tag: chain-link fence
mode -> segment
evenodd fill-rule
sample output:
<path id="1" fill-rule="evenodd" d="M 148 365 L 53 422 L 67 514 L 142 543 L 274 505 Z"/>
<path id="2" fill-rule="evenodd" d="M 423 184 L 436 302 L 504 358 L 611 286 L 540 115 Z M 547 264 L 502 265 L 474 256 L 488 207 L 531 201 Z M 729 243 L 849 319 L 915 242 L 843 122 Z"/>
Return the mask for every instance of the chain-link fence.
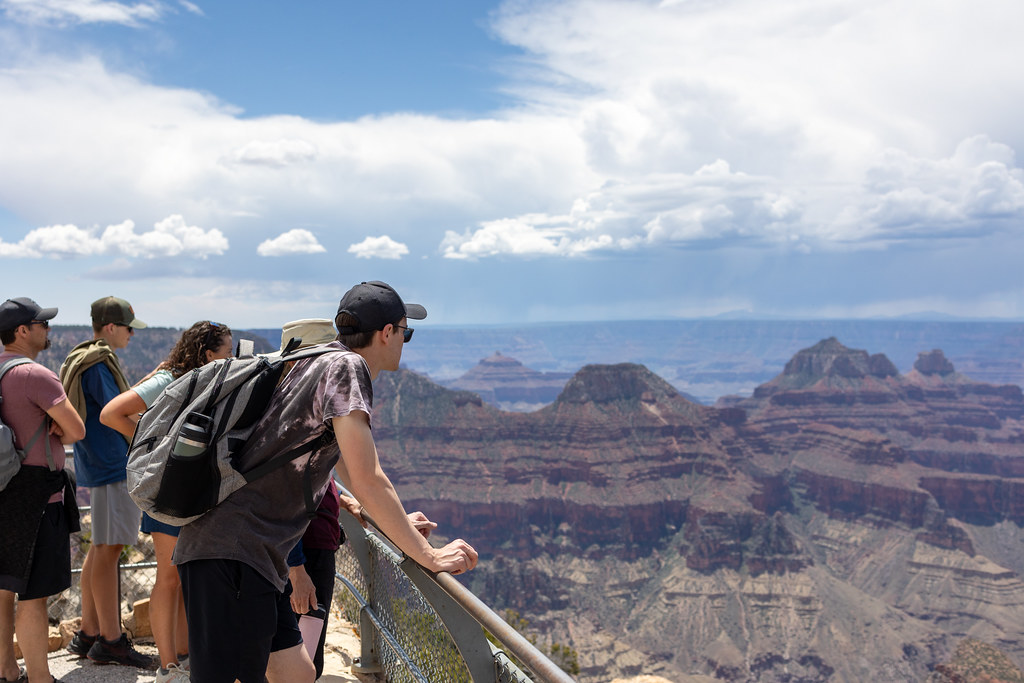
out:
<path id="1" fill-rule="evenodd" d="M 437 579 L 395 552 L 388 542 L 374 532 L 366 532 L 344 512 L 342 519 L 348 541 L 338 551 L 336 601 L 350 622 L 359 625 L 362 650 L 358 664 L 365 671 L 381 670 L 388 681 L 428 683 L 434 681 L 461 683 L 529 683 L 536 681 L 572 681 L 562 672 L 553 673 L 554 665 L 530 645 L 525 646 L 536 665 L 542 659 L 544 675 L 532 679 L 517 666 L 510 656 L 487 641 L 483 627 L 486 622 L 502 647 L 518 640 L 515 648 L 522 648 L 526 641 L 516 634 L 510 639 L 509 628 L 495 629 L 492 621 L 501 619 L 459 584 L 442 586 Z"/>
<path id="2" fill-rule="evenodd" d="M 156 579 L 156 562 L 151 536 L 140 533 L 135 546 L 127 546 L 123 549 L 120 560 L 119 583 L 120 613 L 131 612 L 136 601 L 149 597 Z M 67 590 L 48 599 L 48 614 L 52 622 L 60 622 L 81 616 L 81 600 L 80 579 L 82 565 L 91 543 L 91 508 L 81 507 L 81 531 L 71 535 L 72 586 Z"/>
<path id="3" fill-rule="evenodd" d="M 401 560 L 375 536 L 368 536 L 375 551 L 370 554 L 372 570 L 368 580 L 374 587 L 373 593 L 376 597 L 373 607 L 381 626 L 373 630 L 374 648 L 388 680 L 397 683 L 420 681 L 449 681 L 453 683 L 470 683 L 471 679 L 465 663 L 438 615 L 398 566 Z M 367 581 L 349 544 L 344 544 L 338 553 L 338 573 L 358 583 L 358 590 L 362 596 L 369 595 Z M 354 624 L 360 623 L 360 604 L 349 591 L 341 591 L 340 604 L 344 605 L 346 617 Z M 382 630 L 391 637 L 381 637 Z"/>

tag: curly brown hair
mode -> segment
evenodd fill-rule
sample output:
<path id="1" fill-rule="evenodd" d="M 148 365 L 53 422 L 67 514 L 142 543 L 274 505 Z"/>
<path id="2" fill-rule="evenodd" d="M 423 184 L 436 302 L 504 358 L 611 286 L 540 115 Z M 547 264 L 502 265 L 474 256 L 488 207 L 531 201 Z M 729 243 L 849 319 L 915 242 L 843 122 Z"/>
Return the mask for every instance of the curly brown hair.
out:
<path id="1" fill-rule="evenodd" d="M 195 323 L 183 333 L 164 361 L 157 368 L 169 370 L 175 378 L 179 377 L 194 369 L 203 365 L 207 362 L 205 350 L 215 351 L 221 347 L 232 333 L 226 325 L 207 320 Z"/>

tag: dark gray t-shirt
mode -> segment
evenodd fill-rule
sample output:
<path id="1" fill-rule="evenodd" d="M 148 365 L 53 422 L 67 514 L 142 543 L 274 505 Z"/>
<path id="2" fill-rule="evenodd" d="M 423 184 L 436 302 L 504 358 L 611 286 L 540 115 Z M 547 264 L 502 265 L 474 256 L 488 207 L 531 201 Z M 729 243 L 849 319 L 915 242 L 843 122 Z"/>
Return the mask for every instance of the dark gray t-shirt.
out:
<path id="1" fill-rule="evenodd" d="M 204 559 L 227 559 L 241 561 L 253 567 L 279 590 L 283 590 L 287 580 L 286 556 L 302 535 L 309 521 L 306 513 L 304 473 L 308 463 L 314 493 L 323 490 L 339 457 L 336 440 L 332 439 L 309 456 L 304 456 L 239 489 L 202 517 L 182 528 L 173 557 L 175 564 Z M 275 392 L 270 405 L 240 456 L 243 470 L 248 470 L 279 454 L 323 435 L 333 418 L 360 411 L 372 416 L 372 387 L 369 371 L 363 359 L 337 341 L 329 345 L 342 351 L 298 362 Z"/>

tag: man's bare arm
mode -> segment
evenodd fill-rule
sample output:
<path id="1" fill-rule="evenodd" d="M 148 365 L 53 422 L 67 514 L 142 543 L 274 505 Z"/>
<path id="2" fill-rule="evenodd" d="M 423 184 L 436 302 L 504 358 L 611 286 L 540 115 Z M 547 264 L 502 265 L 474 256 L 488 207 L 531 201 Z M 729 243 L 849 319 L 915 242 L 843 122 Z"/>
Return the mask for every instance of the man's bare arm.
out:
<path id="1" fill-rule="evenodd" d="M 455 574 L 470 570 L 477 564 L 477 552 L 460 538 L 441 548 L 433 548 L 406 513 L 392 484 L 381 468 L 366 414 L 358 411 L 332 420 L 334 431 L 342 455 L 335 470 L 342 480 L 384 532 L 401 550 L 418 563 L 433 571 L 446 571 Z"/>
<path id="2" fill-rule="evenodd" d="M 70 444 L 80 440 L 85 437 L 85 426 L 77 411 L 70 404 L 66 398 L 46 411 L 49 416 L 53 421 L 50 431 L 60 437 L 63 444 Z"/>

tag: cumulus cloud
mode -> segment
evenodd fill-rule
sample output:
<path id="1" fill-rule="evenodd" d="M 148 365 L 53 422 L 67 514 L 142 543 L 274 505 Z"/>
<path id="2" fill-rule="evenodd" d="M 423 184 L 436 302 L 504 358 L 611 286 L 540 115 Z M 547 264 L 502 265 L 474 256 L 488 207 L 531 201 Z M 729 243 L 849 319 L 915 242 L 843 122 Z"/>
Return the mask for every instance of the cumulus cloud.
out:
<path id="1" fill-rule="evenodd" d="M 47 258 L 68 259 L 102 255 L 122 255 L 126 257 L 149 259 L 182 255 L 191 258 L 205 259 L 209 256 L 222 254 L 230 247 L 227 238 L 217 229 L 205 230 L 196 226 L 188 226 L 181 215 L 172 215 L 156 224 L 153 230 L 136 234 L 134 221 L 127 220 L 120 224 L 107 226 L 104 230 L 80 228 L 74 225 L 58 225 L 42 227 L 31 231 L 18 243 L 0 242 L 0 257 L 13 258 Z"/>
<path id="2" fill-rule="evenodd" d="M 376 237 L 367 237 L 361 242 L 350 245 L 347 251 L 359 258 L 367 259 L 376 258 L 398 260 L 409 253 L 408 247 L 404 244 L 396 241 L 386 235 Z"/>
<path id="3" fill-rule="evenodd" d="M 246 144 L 237 152 L 235 159 L 238 163 L 265 166 L 276 168 L 284 168 L 291 165 L 315 160 L 317 153 L 316 146 L 306 140 L 282 139 L 273 142 L 261 141 L 253 141 Z"/>
<path id="4" fill-rule="evenodd" d="M 1 0 L 0 7 L 6 15 L 16 21 L 33 24 L 100 23 L 112 23 L 133 26 L 159 19 L 167 9 L 166 3 L 154 1 L 131 3 L 118 2 L 111 0 Z M 196 12 L 199 8 L 191 3 L 183 3 L 184 7 L 190 11 Z"/>
<path id="5" fill-rule="evenodd" d="M 327 251 L 310 231 L 303 229 L 292 229 L 275 238 L 266 240 L 258 245 L 257 252 L 260 256 L 268 257 L 303 254 L 323 253 Z"/>
<path id="6" fill-rule="evenodd" d="M 790 240 L 801 214 L 801 206 L 795 199 L 780 193 L 772 180 L 732 172 L 726 161 L 718 160 L 689 174 L 660 174 L 607 183 L 587 196 L 576 199 L 568 215 L 530 214 L 511 219 L 483 222 L 479 228 L 460 233 L 448 230 L 439 248 L 447 259 L 472 259 L 501 255 L 530 257 L 541 256 L 581 256 L 603 252 L 628 251 L 672 245 L 718 244 L 725 241 L 764 244 Z"/>
<path id="7" fill-rule="evenodd" d="M 494 256 L 576 256 L 596 252 L 668 246 L 706 248 L 741 245 L 766 247 L 799 245 L 801 249 L 871 248 L 913 240 L 981 236 L 1013 226 L 1012 220 L 1024 217 L 1024 171 L 1016 165 L 1013 150 L 982 135 L 965 139 L 947 159 L 918 158 L 901 150 L 886 150 L 859 182 L 840 185 L 814 194 L 771 177 L 760 177 L 732 171 L 729 164 L 720 159 L 691 173 L 636 176 L 627 181 L 612 181 L 575 202 L 569 215 L 535 214 L 480 223 L 479 228 L 459 233 L 448 230 L 439 247 L 446 258 L 473 259 Z"/>
<path id="8" fill-rule="evenodd" d="M 1009 220 L 1024 217 L 1024 171 L 1016 165 L 1013 150 L 980 134 L 962 141 L 950 157 L 941 159 L 915 157 L 901 150 L 888 150 L 868 172 L 858 196 L 836 220 L 831 232 L 836 240 L 870 242 L 985 235 L 1005 227 Z"/>

